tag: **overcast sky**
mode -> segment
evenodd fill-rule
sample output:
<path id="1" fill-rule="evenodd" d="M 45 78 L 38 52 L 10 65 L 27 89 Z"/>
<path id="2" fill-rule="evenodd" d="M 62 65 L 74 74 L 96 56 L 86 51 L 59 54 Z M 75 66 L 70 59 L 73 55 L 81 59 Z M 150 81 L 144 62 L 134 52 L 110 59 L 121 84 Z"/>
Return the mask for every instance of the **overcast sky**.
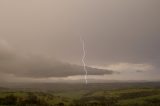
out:
<path id="1" fill-rule="evenodd" d="M 83 81 L 84 75 L 81 58 L 83 53 L 82 48 L 82 42 L 80 42 L 80 36 L 85 40 L 86 58 L 85 60 L 88 67 L 89 75 L 88 77 L 91 82 L 92 79 L 97 81 L 106 80 L 160 80 L 159 76 L 160 74 L 160 23 L 160 0 L 0 0 L 0 77 L 1 81 L 16 82 L 29 82 L 33 81 L 56 82 L 60 80 L 63 81 Z"/>

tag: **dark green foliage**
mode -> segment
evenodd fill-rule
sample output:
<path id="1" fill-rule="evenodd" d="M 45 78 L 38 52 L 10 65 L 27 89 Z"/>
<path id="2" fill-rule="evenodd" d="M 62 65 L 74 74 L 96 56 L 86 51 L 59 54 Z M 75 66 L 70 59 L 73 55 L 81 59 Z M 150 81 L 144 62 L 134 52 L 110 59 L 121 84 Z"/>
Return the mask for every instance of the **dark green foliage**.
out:
<path id="1" fill-rule="evenodd" d="M 66 105 L 62 102 L 61 102 L 57 104 L 55 105 L 57 106 L 64 106 Z"/>
<path id="2" fill-rule="evenodd" d="M 136 98 L 141 97 L 151 96 L 157 94 L 157 91 L 156 90 L 152 90 L 150 91 L 144 91 L 130 92 L 122 93 L 120 96 L 121 99 L 132 99 Z"/>
<path id="3" fill-rule="evenodd" d="M 160 98 L 147 98 L 149 99 L 145 99 L 146 105 L 147 106 L 160 106 Z"/>
<path id="4" fill-rule="evenodd" d="M 16 105 L 17 98 L 13 95 L 12 94 L 5 97 L 6 98 L 1 99 L 1 102 L 0 103 L 6 105 Z"/>
<path id="5" fill-rule="evenodd" d="M 84 106 L 82 105 L 87 106 L 116 106 L 117 100 L 117 99 L 112 97 L 108 98 L 103 96 L 99 96 L 95 97 L 84 97 L 78 100 L 75 100 L 73 104 L 75 104 L 77 106 Z"/>
<path id="6" fill-rule="evenodd" d="M 42 99 L 40 99 L 35 95 L 31 93 L 29 93 L 27 97 L 17 97 L 12 94 L 9 95 L 4 98 L 0 98 L 0 105 L 6 105 L 9 106 L 7 105 L 12 106 L 51 106 L 47 103 L 48 102 Z"/>

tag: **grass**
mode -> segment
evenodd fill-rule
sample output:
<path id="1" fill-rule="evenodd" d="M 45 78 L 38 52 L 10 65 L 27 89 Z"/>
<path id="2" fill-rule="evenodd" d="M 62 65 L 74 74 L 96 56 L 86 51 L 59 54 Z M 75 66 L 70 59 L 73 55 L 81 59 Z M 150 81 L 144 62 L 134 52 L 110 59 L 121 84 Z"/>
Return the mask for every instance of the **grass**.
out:
<path id="1" fill-rule="evenodd" d="M 30 94 L 33 94 L 39 98 L 40 100 L 44 100 L 47 101 L 48 104 L 53 105 L 63 102 L 65 105 L 66 106 L 70 106 L 70 104 L 75 103 L 77 103 L 73 101 L 76 101 L 80 103 L 87 103 L 91 104 L 96 102 L 98 103 L 105 102 L 109 104 L 110 103 L 108 106 L 117 106 L 135 106 L 133 105 L 140 106 L 149 106 L 147 105 L 154 106 L 160 106 L 160 89 L 158 88 L 128 88 L 123 89 L 105 90 L 97 90 L 91 91 L 87 90 L 69 91 L 63 91 L 55 92 L 49 91 L 51 92 L 29 91 L 10 91 L 8 90 L 4 91 L 0 91 L 0 98 L 4 98 L 8 96 L 9 95 L 13 95 L 19 98 L 28 98 L 26 97 Z M 114 103 L 115 101 L 115 104 L 113 105 L 111 104 Z M 99 106 L 101 106 L 100 104 Z"/>

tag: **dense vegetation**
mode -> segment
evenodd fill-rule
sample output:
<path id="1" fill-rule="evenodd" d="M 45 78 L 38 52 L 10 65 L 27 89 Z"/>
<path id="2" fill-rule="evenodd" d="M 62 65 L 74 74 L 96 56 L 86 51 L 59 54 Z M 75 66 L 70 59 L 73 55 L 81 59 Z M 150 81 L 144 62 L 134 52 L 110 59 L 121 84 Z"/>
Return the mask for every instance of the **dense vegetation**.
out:
<path id="1" fill-rule="evenodd" d="M 0 106 L 160 106 L 160 89 L 158 88 L 127 88 L 129 89 L 125 89 L 105 90 L 98 90 L 90 91 L 86 90 L 70 91 L 56 91 L 58 92 L 48 91 L 43 92 L 37 91 L 21 91 L 1 90 L 0 93 Z"/>

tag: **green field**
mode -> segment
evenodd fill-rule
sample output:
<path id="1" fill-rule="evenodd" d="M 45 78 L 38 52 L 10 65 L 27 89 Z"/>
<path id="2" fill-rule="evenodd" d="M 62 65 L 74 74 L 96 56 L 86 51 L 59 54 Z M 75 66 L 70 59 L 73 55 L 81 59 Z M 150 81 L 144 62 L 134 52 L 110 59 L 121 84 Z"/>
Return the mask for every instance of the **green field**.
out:
<path id="1" fill-rule="evenodd" d="M 160 106 L 160 89 L 158 88 L 118 88 L 120 89 L 108 90 L 86 90 L 66 91 L 38 91 L 20 90 L 1 90 L 0 93 L 0 106 Z"/>

